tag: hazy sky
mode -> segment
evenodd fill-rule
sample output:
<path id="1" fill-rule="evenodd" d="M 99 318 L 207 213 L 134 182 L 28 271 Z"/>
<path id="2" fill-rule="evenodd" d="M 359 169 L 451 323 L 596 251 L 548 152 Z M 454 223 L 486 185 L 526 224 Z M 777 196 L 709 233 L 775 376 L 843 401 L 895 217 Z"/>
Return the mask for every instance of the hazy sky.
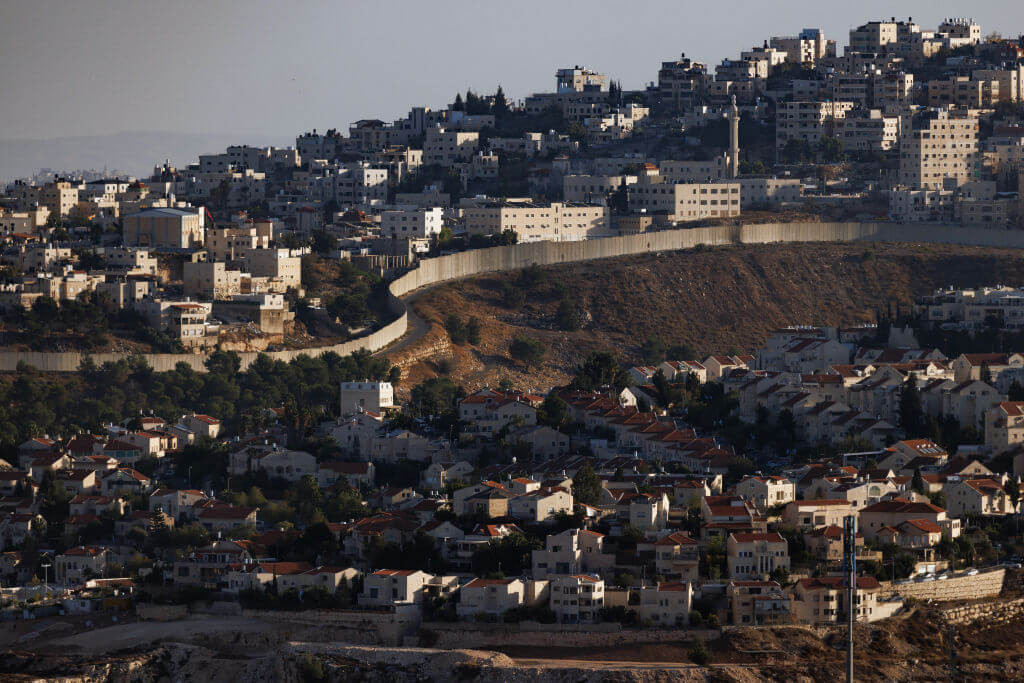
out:
<path id="1" fill-rule="evenodd" d="M 456 1 L 252 0 L 233 2 L 213 0 L 0 0 L 0 140 L 106 134 L 129 130 L 286 135 L 313 128 L 347 128 L 349 123 L 363 117 L 398 118 L 413 105 L 442 106 L 459 90 L 493 91 L 499 82 L 514 99 L 552 87 L 555 68 L 582 64 L 608 74 L 630 88 L 655 80 L 659 62 L 685 53 L 712 64 L 775 35 L 793 35 L 804 27 L 820 27 L 842 47 L 850 27 L 897 11 L 932 29 L 944 16 L 971 15 L 982 24 L 983 34 L 995 30 L 1011 36 L 1024 32 L 1024 0 L 953 2 L 943 0 L 810 2 L 608 1 Z"/>

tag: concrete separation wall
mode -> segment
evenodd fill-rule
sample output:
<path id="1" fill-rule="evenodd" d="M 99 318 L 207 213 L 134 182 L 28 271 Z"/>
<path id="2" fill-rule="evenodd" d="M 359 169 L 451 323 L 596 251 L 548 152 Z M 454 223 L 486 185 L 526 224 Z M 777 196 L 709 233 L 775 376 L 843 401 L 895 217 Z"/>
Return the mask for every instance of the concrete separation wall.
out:
<path id="1" fill-rule="evenodd" d="M 406 306 L 400 298 L 420 288 L 486 273 L 515 270 L 535 264 L 548 265 L 692 248 L 698 245 L 759 244 L 782 242 L 851 242 L 855 241 L 953 244 L 1024 249 L 1024 231 L 990 230 L 927 225 L 904 225 L 881 222 L 877 223 L 786 223 L 680 229 L 574 242 L 541 242 L 468 251 L 421 261 L 418 267 L 399 277 L 389 285 L 391 311 L 396 318 L 368 335 L 338 345 L 265 353 L 270 359 L 289 361 L 301 355 L 318 356 L 329 351 L 345 356 L 361 349 L 378 352 L 400 339 L 408 329 Z M 129 354 L 119 353 L 84 354 L 78 353 L 4 352 L 0 355 L 0 372 L 12 372 L 22 362 L 45 372 L 75 372 L 87 354 L 98 364 L 127 358 Z M 179 363 L 184 363 L 196 371 L 205 371 L 206 354 L 143 354 L 155 371 L 170 371 Z M 239 353 L 243 370 L 256 360 L 258 352 Z"/>

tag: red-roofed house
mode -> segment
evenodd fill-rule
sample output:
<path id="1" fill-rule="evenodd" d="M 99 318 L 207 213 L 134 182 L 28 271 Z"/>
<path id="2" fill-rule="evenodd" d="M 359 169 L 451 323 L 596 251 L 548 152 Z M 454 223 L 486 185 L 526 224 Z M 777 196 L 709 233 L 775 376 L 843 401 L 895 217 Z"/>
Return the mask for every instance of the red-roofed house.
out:
<path id="1" fill-rule="evenodd" d="M 757 476 L 747 475 L 735 487 L 736 494 L 750 501 L 761 511 L 774 506 L 788 503 L 796 498 L 796 487 L 795 483 L 781 476 Z"/>
<path id="2" fill-rule="evenodd" d="M 544 487 L 512 497 L 508 503 L 508 514 L 518 520 L 522 520 L 532 523 L 552 521 L 559 512 L 572 513 L 573 505 L 573 495 L 568 489 L 560 487 Z"/>
<path id="3" fill-rule="evenodd" d="M 247 590 L 263 590 L 277 579 L 279 589 L 284 590 L 280 583 L 285 577 L 300 574 L 312 569 L 311 564 L 304 562 L 280 562 L 269 561 L 265 562 L 241 563 L 230 563 L 221 580 L 225 591 L 231 593 L 236 593 Z"/>
<path id="4" fill-rule="evenodd" d="M 662 537 L 653 543 L 657 573 L 666 577 L 694 580 L 699 578 L 699 571 L 700 553 L 697 541 L 684 532 L 673 532 Z"/>
<path id="5" fill-rule="evenodd" d="M 963 382 L 970 379 L 977 380 L 981 379 L 983 369 L 987 370 L 993 383 L 998 382 L 999 376 L 1002 372 L 1024 369 L 1024 354 L 1016 353 L 978 353 L 976 354 L 962 354 L 952 361 L 950 365 L 954 372 L 954 379 L 958 382 Z"/>
<path id="6" fill-rule="evenodd" d="M 764 579 L 777 569 L 789 569 L 790 563 L 788 552 L 788 542 L 776 532 L 760 533 L 739 533 L 730 534 L 727 544 L 727 560 L 730 577 L 736 579 Z"/>
<path id="7" fill-rule="evenodd" d="M 857 514 L 850 502 L 843 499 L 814 499 L 810 500 L 799 500 L 788 503 L 783 513 L 783 522 L 788 526 L 792 526 L 806 531 L 825 526 L 842 526 L 844 517 Z"/>
<path id="8" fill-rule="evenodd" d="M 130 494 L 135 493 L 144 493 L 150 490 L 153 484 L 152 479 L 138 471 L 130 468 L 121 468 L 105 473 L 101 481 L 101 493 L 108 496 L 124 493 Z"/>
<path id="9" fill-rule="evenodd" d="M 898 528 L 901 523 L 912 520 L 924 519 L 939 527 L 952 538 L 960 536 L 960 519 L 948 517 L 946 510 L 926 502 L 914 502 L 899 498 L 883 501 L 867 506 L 860 511 L 858 529 L 869 539 L 877 537 L 883 527 Z"/>
<path id="10" fill-rule="evenodd" d="M 1024 443 L 1024 402 L 1015 402 L 1005 401 L 989 409 L 985 415 L 985 444 L 991 447 L 995 453 L 1000 453 Z"/>
<path id="11" fill-rule="evenodd" d="M 279 589 L 283 591 L 291 589 L 300 590 L 306 590 L 312 588 L 322 588 L 333 595 L 344 582 L 351 587 L 353 581 L 361 574 L 356 568 L 348 568 L 320 566 L 296 573 L 290 573 L 278 578 Z"/>
<path id="12" fill-rule="evenodd" d="M 30 439 L 18 446 L 18 455 L 19 467 L 28 468 L 28 463 L 35 459 L 45 456 L 54 455 L 57 450 L 57 443 L 52 439 L 45 437 L 39 437 Z"/>
<path id="13" fill-rule="evenodd" d="M 365 576 L 363 590 L 358 599 L 361 606 L 378 607 L 414 604 L 420 604 L 432 594 L 447 595 L 457 588 L 457 577 L 435 576 L 421 570 L 405 570 L 381 569 Z"/>
<path id="14" fill-rule="evenodd" d="M 848 607 L 845 577 L 835 576 L 818 577 L 801 579 L 792 587 L 792 615 L 797 622 L 815 625 L 827 625 L 843 621 Z M 873 576 L 857 577 L 856 588 L 855 617 L 857 621 L 870 622 L 891 616 L 893 610 L 879 607 L 877 599 L 882 587 Z"/>
<path id="15" fill-rule="evenodd" d="M 730 602 L 731 613 L 730 622 L 736 625 L 766 625 L 791 623 L 792 619 L 790 598 L 776 581 L 751 581 L 733 580 L 728 583 L 726 594 Z"/>
<path id="16" fill-rule="evenodd" d="M 692 360 L 685 361 L 666 361 L 657 366 L 657 369 L 661 370 L 669 381 L 676 382 L 685 381 L 689 375 L 694 375 L 699 382 L 703 383 L 707 381 L 707 369 L 702 363 Z"/>
<path id="17" fill-rule="evenodd" d="M 980 478 L 957 477 L 948 477 L 943 487 L 946 501 L 947 514 L 957 517 L 967 514 L 974 514 L 990 516 L 999 516 L 1016 513 L 1018 509 L 1007 494 L 1002 483 L 997 476 Z"/>
<path id="18" fill-rule="evenodd" d="M 373 486 L 375 478 L 375 465 L 371 462 L 366 461 L 354 462 L 330 461 L 318 464 L 317 476 L 318 484 L 323 488 L 327 488 L 343 480 L 351 487 L 360 488 L 369 488 Z"/>
<path id="19" fill-rule="evenodd" d="M 604 553 L 604 535 L 593 531 L 577 529 L 569 529 L 560 533 L 547 535 L 544 549 L 532 551 L 532 575 L 534 579 L 549 579 L 557 575 L 584 573 L 601 573 L 613 569 L 615 560 L 613 553 Z"/>
<path id="20" fill-rule="evenodd" d="M 604 606 L 604 581 L 595 576 L 584 574 L 577 575 L 557 576 L 552 579 L 550 586 L 550 608 L 555 612 L 557 624 L 597 623 L 599 612 Z"/>
<path id="21" fill-rule="evenodd" d="M 258 508 L 254 507 L 223 505 L 214 505 L 198 513 L 198 520 L 200 524 L 211 532 L 226 531 L 243 527 L 255 527 L 257 519 Z"/>
<path id="22" fill-rule="evenodd" d="M 487 435 L 494 434 L 510 423 L 520 421 L 520 426 L 536 426 L 536 407 L 542 399 L 536 396 L 514 392 L 507 392 L 489 389 L 483 389 L 459 401 L 459 419 L 472 424 L 470 430 Z"/>
<path id="23" fill-rule="evenodd" d="M 108 552 L 106 548 L 91 546 L 78 546 L 67 550 L 63 553 L 56 556 L 54 560 L 56 581 L 67 586 L 74 586 L 89 578 L 101 576 L 106 569 Z"/>
<path id="24" fill-rule="evenodd" d="M 185 426 L 199 437 L 209 439 L 216 439 L 220 433 L 221 428 L 221 424 L 220 420 L 205 414 L 193 414 L 185 417 L 182 422 Z"/>
<path id="25" fill-rule="evenodd" d="M 710 356 L 701 364 L 705 367 L 707 374 L 707 381 L 716 381 L 721 379 L 734 370 L 739 369 L 749 369 L 753 367 L 754 363 L 754 357 L 749 355 L 741 356 L 719 355 L 715 356 Z"/>
<path id="26" fill-rule="evenodd" d="M 91 494 L 99 490 L 99 482 L 96 471 L 92 470 L 60 470 L 54 474 L 54 481 L 60 484 L 69 492 L 77 494 Z"/>
<path id="27" fill-rule="evenodd" d="M 654 586 L 644 586 L 639 589 L 639 604 L 637 608 L 640 617 L 646 621 L 650 621 L 655 627 L 688 627 L 692 601 L 692 587 L 690 582 L 686 580 L 669 582 L 661 582 Z"/>
<path id="28" fill-rule="evenodd" d="M 836 525 L 818 527 L 804 536 L 807 548 L 819 561 L 831 563 L 841 562 L 843 557 L 843 528 Z M 855 540 L 855 545 L 858 552 L 863 548 L 864 544 L 863 534 L 857 532 Z"/>
<path id="29" fill-rule="evenodd" d="M 96 495 L 86 495 L 80 494 L 73 497 L 69 504 L 69 512 L 72 516 L 88 514 L 100 515 L 105 512 L 109 512 L 117 516 L 124 515 L 124 500 L 120 498 Z"/>
<path id="30" fill-rule="evenodd" d="M 521 579 L 486 579 L 476 578 L 459 589 L 459 602 L 456 607 L 456 612 L 459 618 L 465 620 L 476 620 L 482 615 L 487 621 L 501 621 L 502 616 L 509 610 L 523 605 L 526 598 L 526 586 Z"/>
<path id="31" fill-rule="evenodd" d="M 948 454 L 942 447 L 927 439 L 902 440 L 886 448 L 886 455 L 878 461 L 879 468 L 892 470 L 897 473 L 905 473 L 912 474 L 916 468 L 920 467 L 925 471 L 936 471 L 948 461 Z"/>
<path id="32" fill-rule="evenodd" d="M 901 523 L 895 527 L 885 526 L 878 531 L 877 538 L 880 544 L 893 544 L 908 550 L 922 550 L 932 548 L 941 541 L 942 529 L 933 522 L 926 519 L 913 519 Z"/>
<path id="33" fill-rule="evenodd" d="M 180 518 L 184 512 L 196 503 L 208 499 L 207 495 L 201 491 L 192 489 L 181 490 L 160 488 L 151 493 L 149 499 L 149 510 L 151 511 L 159 509 L 176 520 Z"/>

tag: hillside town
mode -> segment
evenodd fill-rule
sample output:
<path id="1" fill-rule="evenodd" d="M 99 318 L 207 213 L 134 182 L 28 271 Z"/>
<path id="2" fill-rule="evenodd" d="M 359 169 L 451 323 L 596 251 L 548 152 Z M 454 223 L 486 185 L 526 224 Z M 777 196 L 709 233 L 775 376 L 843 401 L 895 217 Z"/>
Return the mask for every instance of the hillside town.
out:
<path id="1" fill-rule="evenodd" d="M 358 120 L 345 134 L 335 129 L 298 134 L 294 148 L 235 145 L 182 168 L 159 162 L 149 177 L 43 177 L 9 183 L 0 199 L 3 276 L 0 306 L 7 310 L 80 301 L 115 329 L 142 323 L 147 330 L 113 342 L 117 349 L 141 343 L 161 353 L 219 348 L 246 351 L 308 346 L 324 335 L 340 340 L 380 323 L 371 313 L 346 317 L 303 281 L 303 264 L 318 255 L 384 278 L 412 266 L 424 255 L 496 244 L 586 240 L 683 226 L 783 220 L 878 220 L 1004 230 L 1023 226 L 1022 42 L 983 32 L 971 19 L 945 19 L 934 29 L 895 19 L 865 23 L 851 31 L 844 54 L 818 29 L 804 29 L 794 36 L 775 36 L 712 67 L 685 57 L 662 62 L 649 86 L 630 91 L 602 73 L 580 66 L 556 69 L 554 89 L 511 100 L 499 87 L 493 95 L 460 94 L 443 109 L 414 106 L 402 120 Z M 8 330 L 8 344 L 23 342 Z"/>
<path id="2" fill-rule="evenodd" d="M 505 386 L 466 392 L 439 379 L 412 388 L 420 409 L 399 403 L 389 380 L 339 382 L 335 398 L 296 428 L 297 409 L 284 407 L 228 427 L 215 415 L 192 413 L 170 419 L 148 412 L 73 434 L 37 436 L 17 445 L 15 461 L 0 475 L 5 598 L 12 605 L 74 604 L 77 610 L 101 609 L 111 592 L 176 600 L 207 598 L 259 605 L 288 602 L 399 614 L 408 629 L 432 620 L 594 624 L 607 621 L 650 626 L 824 624 L 840 622 L 845 611 L 842 568 L 844 518 L 857 518 L 858 620 L 869 622 L 892 616 L 929 585 L 970 592 L 976 583 L 957 580 L 1019 564 L 1020 477 L 1024 472 L 1024 354 L 963 354 L 952 360 L 936 349 L 878 344 L 881 328 L 780 328 L 754 355 L 719 355 L 624 369 L 609 357 L 590 357 L 571 384 L 540 395 Z M 913 342 L 912 333 L 892 327 L 890 339 Z"/>
<path id="3" fill-rule="evenodd" d="M 642 338 L 644 362 L 616 351 L 588 353 L 565 384 L 512 381 L 464 387 L 445 374 L 413 379 L 375 347 L 340 356 L 333 345 L 362 340 L 393 321 L 386 285 L 440 256 L 534 242 L 578 242 L 680 229 L 772 223 L 868 222 L 1008 232 L 1024 229 L 1024 40 L 988 33 L 970 19 L 946 18 L 932 28 L 893 18 L 854 27 L 842 48 L 816 28 L 773 37 L 711 67 L 681 55 L 651 66 L 652 83 L 635 90 L 583 65 L 556 69 L 553 88 L 518 98 L 462 92 L 441 110 L 415 105 L 404 118 L 299 134 L 293 147 L 233 146 L 181 168 L 159 160 L 148 177 L 41 177 L 13 181 L 0 197 L 0 352 L 78 354 L 73 372 L 51 372 L 27 360 L 0 376 L 0 596 L 3 620 L 140 618 L 177 609 L 220 615 L 326 610 L 389 645 L 420 645 L 444 632 L 468 639 L 487 627 L 701 631 L 703 638 L 732 627 L 830 627 L 905 619 L 921 605 L 991 599 L 1023 580 L 1024 296 L 1019 283 L 942 287 L 895 311 L 880 299 L 876 319 L 845 328 L 800 319 L 767 334 L 759 348 L 700 349 Z M 529 373 L 546 361 L 542 343 L 516 337 L 506 356 Z M 501 296 L 524 298 L 545 269 L 526 263 L 509 274 Z M 438 325 L 454 343 L 479 337 L 479 321 L 455 311 Z"/>

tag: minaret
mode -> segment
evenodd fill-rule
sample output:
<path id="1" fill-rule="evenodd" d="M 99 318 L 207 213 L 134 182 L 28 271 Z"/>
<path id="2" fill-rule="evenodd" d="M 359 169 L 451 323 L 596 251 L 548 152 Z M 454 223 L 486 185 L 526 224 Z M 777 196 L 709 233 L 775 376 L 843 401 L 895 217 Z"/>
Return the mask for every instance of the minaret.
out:
<path id="1" fill-rule="evenodd" d="M 729 131 L 728 174 L 730 178 L 734 178 L 738 177 L 739 171 L 739 148 L 738 131 L 739 117 L 735 94 L 731 98 L 731 103 L 728 111 Z"/>

